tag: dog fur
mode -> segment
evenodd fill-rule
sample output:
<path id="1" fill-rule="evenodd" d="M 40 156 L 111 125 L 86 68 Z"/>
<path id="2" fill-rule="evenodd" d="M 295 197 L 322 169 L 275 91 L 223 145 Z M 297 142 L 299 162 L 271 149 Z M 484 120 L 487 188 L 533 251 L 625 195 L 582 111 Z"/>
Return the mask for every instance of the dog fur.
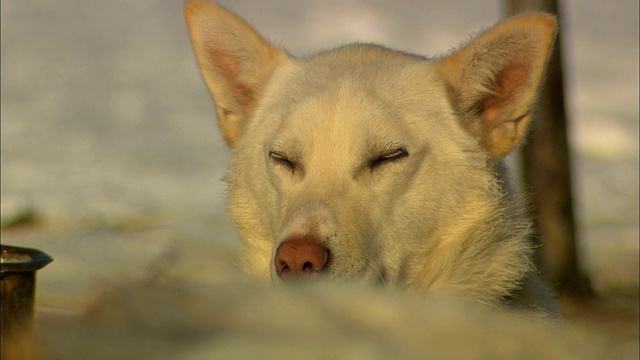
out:
<path id="1" fill-rule="evenodd" d="M 279 283 L 290 278 L 305 279 L 313 277 L 370 282 L 453 296 L 492 305 L 508 304 L 553 311 L 553 302 L 531 262 L 530 224 L 519 200 L 510 194 L 500 173 L 503 157 L 517 147 L 524 137 L 556 33 L 556 19 L 549 14 L 535 13 L 508 19 L 479 34 L 449 55 L 431 59 L 370 44 L 351 44 L 306 58 L 296 58 L 265 40 L 254 29 L 235 14 L 211 2 L 194 0 L 186 2 L 185 15 L 199 67 L 216 106 L 219 128 L 231 151 L 228 211 L 241 238 L 243 266 L 253 278 Z"/>

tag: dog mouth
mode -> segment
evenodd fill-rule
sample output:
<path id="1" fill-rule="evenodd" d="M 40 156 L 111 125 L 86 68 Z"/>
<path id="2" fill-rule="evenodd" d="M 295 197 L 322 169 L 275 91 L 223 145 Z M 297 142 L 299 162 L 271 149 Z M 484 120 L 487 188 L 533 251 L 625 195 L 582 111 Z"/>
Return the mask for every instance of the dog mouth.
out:
<path id="1" fill-rule="evenodd" d="M 330 279 L 342 281 L 351 281 L 382 285 L 388 282 L 384 269 L 380 269 L 366 262 L 360 266 L 350 262 L 342 264 L 334 252 L 320 243 L 308 237 L 296 237 L 283 242 L 277 249 L 273 262 L 277 277 L 285 283 L 293 283 L 311 281 L 319 279 Z"/>

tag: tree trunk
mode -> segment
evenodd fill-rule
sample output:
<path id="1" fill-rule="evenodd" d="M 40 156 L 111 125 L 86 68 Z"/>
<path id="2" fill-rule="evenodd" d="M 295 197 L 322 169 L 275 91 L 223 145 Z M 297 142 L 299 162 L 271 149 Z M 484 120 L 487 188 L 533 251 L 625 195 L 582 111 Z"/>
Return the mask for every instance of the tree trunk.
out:
<path id="1" fill-rule="evenodd" d="M 581 270 L 579 265 L 576 242 L 576 229 L 574 216 L 569 147 L 567 137 L 567 121 L 565 107 L 561 46 L 561 31 L 556 38 L 555 48 L 549 61 L 545 84 L 535 107 L 529 135 L 521 153 L 524 188 L 531 202 L 536 234 L 536 241 L 539 246 L 536 260 L 545 280 L 552 285 L 557 293 L 582 296 L 591 293 L 588 279 Z M 560 19 L 557 0 L 506 0 L 504 4 L 507 15 L 514 15 L 522 12 L 543 11 L 555 14 Z"/>

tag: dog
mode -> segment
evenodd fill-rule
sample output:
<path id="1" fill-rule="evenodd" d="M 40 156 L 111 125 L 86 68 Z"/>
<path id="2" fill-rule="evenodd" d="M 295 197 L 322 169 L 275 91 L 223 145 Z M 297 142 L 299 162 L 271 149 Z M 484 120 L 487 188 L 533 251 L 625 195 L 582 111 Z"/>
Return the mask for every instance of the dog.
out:
<path id="1" fill-rule="evenodd" d="M 503 160 L 524 138 L 556 34 L 556 18 L 541 12 L 510 18 L 482 32 L 446 56 L 430 58 L 397 51 L 379 45 L 358 43 L 347 45 L 306 58 L 296 58 L 266 40 L 240 17 L 223 7 L 204 0 L 191 0 L 185 4 L 185 18 L 199 68 L 216 106 L 218 125 L 232 155 L 227 180 L 229 187 L 228 212 L 240 236 L 243 267 L 252 278 L 277 283 L 302 281 L 315 278 L 362 282 L 450 296 L 499 307 L 508 306 L 554 312 L 553 300 L 532 263 L 531 226 L 520 201 L 509 190 L 501 171 Z"/>

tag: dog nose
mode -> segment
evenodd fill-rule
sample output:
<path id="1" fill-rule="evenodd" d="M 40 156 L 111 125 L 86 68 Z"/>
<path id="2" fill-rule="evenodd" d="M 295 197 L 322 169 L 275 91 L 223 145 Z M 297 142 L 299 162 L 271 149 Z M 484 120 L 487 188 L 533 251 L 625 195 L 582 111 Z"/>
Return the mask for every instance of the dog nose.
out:
<path id="1" fill-rule="evenodd" d="M 316 238 L 305 236 L 300 237 L 293 237 L 285 240 L 278 248 L 274 259 L 274 263 L 278 276 L 282 279 L 286 281 L 297 279 L 305 279 L 318 276 L 323 270 L 328 259 L 329 252 Z"/>

